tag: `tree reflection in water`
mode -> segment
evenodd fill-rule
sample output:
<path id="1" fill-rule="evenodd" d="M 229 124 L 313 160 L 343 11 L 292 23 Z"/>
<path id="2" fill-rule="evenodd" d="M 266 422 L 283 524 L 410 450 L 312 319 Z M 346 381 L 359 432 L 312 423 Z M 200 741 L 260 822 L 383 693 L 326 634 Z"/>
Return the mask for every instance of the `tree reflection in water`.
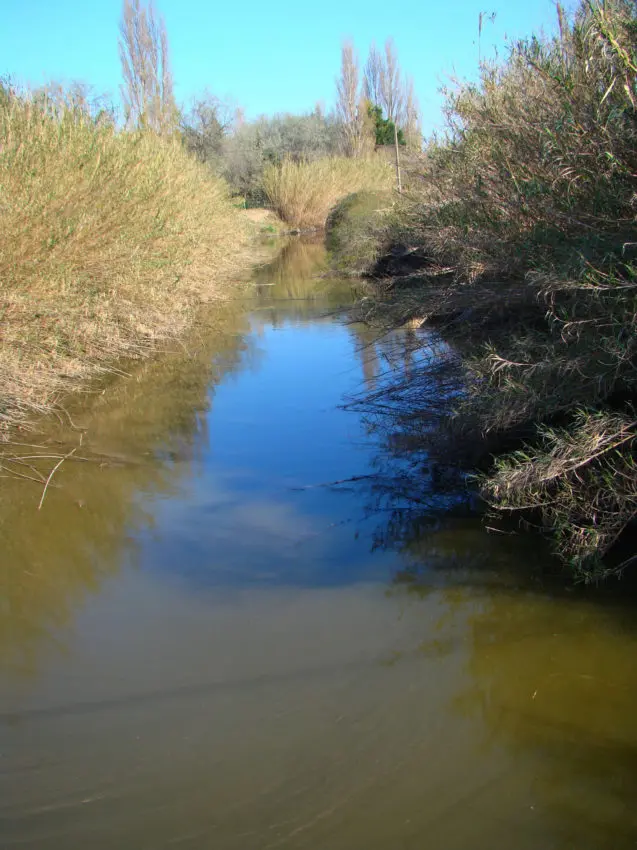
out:
<path id="1" fill-rule="evenodd" d="M 384 383 L 368 387 L 352 405 L 365 411 L 369 428 L 380 437 L 376 476 L 366 487 L 370 515 L 376 517 L 375 547 L 397 550 L 403 565 L 395 572 L 388 592 L 412 600 L 436 597 L 442 613 L 435 623 L 423 619 L 423 640 L 416 651 L 429 660 L 461 652 L 470 686 L 453 698 L 448 710 L 482 722 L 484 752 L 504 747 L 532 765 L 534 778 L 528 800 L 528 807 L 552 823 L 560 847 L 634 848 L 637 838 L 637 727 L 634 723 L 637 695 L 634 659 L 637 655 L 637 611 L 632 594 L 569 587 L 562 580 L 543 540 L 510 532 L 487 533 L 462 468 L 466 459 L 449 454 L 449 434 L 437 435 L 436 428 L 445 428 L 446 416 L 462 388 L 462 375 L 452 353 L 423 336 L 415 343 L 402 331 L 394 332 L 391 345 L 412 348 L 408 363 L 397 375 L 395 356 Z M 409 367 L 420 370 L 416 389 L 410 384 Z"/>

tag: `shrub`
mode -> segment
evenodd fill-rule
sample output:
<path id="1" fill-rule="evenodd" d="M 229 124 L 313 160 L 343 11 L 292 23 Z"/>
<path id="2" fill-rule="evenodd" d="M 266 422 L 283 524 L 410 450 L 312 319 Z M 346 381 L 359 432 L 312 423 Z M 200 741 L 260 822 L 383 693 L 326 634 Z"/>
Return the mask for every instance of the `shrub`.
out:
<path id="1" fill-rule="evenodd" d="M 330 264 L 333 269 L 356 274 L 370 273 L 389 241 L 390 222 L 395 213 L 395 199 L 390 191 L 361 191 L 347 196 L 339 201 L 329 214 L 326 225 L 326 242 L 330 255 Z"/>
<path id="2" fill-rule="evenodd" d="M 392 186 L 394 177 L 390 166 L 380 158 L 359 159 L 340 157 L 329 157 L 309 162 L 294 162 L 287 158 L 281 165 L 271 165 L 264 170 L 263 185 L 273 207 L 282 219 L 296 227 L 324 227 L 330 209 L 341 199 L 352 192 L 388 189 Z"/>
<path id="3" fill-rule="evenodd" d="M 116 357 L 145 355 L 160 341 L 176 335 L 189 320 L 194 305 L 201 296 L 221 296 L 221 278 L 234 267 L 245 235 L 242 217 L 231 206 L 225 184 L 188 156 L 178 140 L 162 139 L 150 132 L 118 133 L 111 122 L 92 119 L 83 109 L 11 94 L 0 105 L 0 277 L 2 284 L 0 363 L 4 383 L 0 395 L 0 415 L 4 424 L 24 420 L 33 411 L 46 411 L 79 380 L 111 369 Z"/>
<path id="4" fill-rule="evenodd" d="M 453 453 L 462 457 L 462 439 L 499 454 L 496 466 L 482 481 L 482 493 L 495 508 L 534 513 L 540 527 L 554 529 L 557 553 L 581 576 L 590 578 L 607 573 L 601 563 L 637 516 L 634 403 L 637 399 L 637 278 L 635 224 L 637 185 L 637 18 L 632 1 L 608 0 L 603 3 L 583 2 L 570 22 L 560 10 L 560 36 L 552 39 L 531 38 L 514 45 L 505 64 L 484 66 L 480 84 L 463 86 L 447 95 L 448 134 L 427 150 L 419 183 L 404 214 L 404 225 L 431 259 L 431 273 L 423 275 L 416 291 L 411 280 L 401 315 L 435 316 L 468 365 L 468 390 L 452 422 Z M 510 456 L 502 456 L 506 448 L 523 440 L 524 448 Z"/>
<path id="5" fill-rule="evenodd" d="M 261 206 L 266 202 L 262 187 L 263 170 L 270 164 L 280 165 L 286 157 L 298 162 L 314 160 L 333 155 L 338 152 L 340 136 L 338 124 L 318 110 L 306 115 L 281 114 L 270 117 L 262 116 L 250 123 L 243 123 L 224 137 L 220 170 L 234 191 L 245 196 L 252 206 Z"/>

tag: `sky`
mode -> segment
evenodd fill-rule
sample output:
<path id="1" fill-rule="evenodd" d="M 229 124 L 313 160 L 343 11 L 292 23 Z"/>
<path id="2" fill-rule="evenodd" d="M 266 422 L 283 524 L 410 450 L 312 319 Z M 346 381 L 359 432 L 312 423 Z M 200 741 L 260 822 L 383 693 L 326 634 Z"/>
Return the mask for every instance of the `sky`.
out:
<path id="1" fill-rule="evenodd" d="M 506 54 L 506 41 L 540 30 L 553 31 L 556 17 L 554 0 L 402 0 L 398 3 L 385 0 L 327 0 L 306 4 L 294 0 L 244 0 L 237 2 L 206 0 L 155 0 L 166 21 L 177 100 L 183 103 L 205 88 L 242 106 L 249 119 L 265 113 L 311 111 L 318 102 L 328 109 L 332 107 L 342 39 L 352 38 L 363 63 L 372 40 L 381 45 L 390 35 L 394 40 L 402 68 L 413 76 L 422 112 L 425 133 L 441 125 L 439 87 L 451 77 L 474 78 L 478 62 L 478 13 L 496 13 L 495 23 L 484 23 L 481 48 L 483 57 Z M 121 14 L 121 0 L 0 0 L 0 76 L 9 75 L 17 82 L 36 86 L 51 80 L 61 81 L 80 80 L 93 84 L 97 91 L 119 96 L 118 22 Z"/>

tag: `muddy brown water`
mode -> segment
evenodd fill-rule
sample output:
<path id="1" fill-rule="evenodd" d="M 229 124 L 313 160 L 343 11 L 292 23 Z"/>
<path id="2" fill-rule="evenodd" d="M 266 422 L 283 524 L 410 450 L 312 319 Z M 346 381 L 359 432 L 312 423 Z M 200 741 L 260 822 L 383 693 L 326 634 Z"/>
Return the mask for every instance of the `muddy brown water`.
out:
<path id="1" fill-rule="evenodd" d="M 77 444 L 76 456 L 59 467 L 39 513 L 40 485 L 3 479 L 0 497 L 1 570 L 0 629 L 0 847 L 46 850 L 110 850 L 307 848 L 311 850 L 553 850 L 637 847 L 637 622 L 630 604 L 550 588 L 530 577 L 543 556 L 533 541 L 487 535 L 473 519 L 456 519 L 400 547 L 373 547 L 381 516 L 370 516 L 363 490 L 314 486 L 372 472 L 381 446 L 356 413 L 339 409 L 344 397 L 366 383 L 371 388 L 401 361 L 332 311 L 349 296 L 348 285 L 311 279 L 322 249 L 294 243 L 274 265 L 257 273 L 257 292 L 225 317 L 225 333 L 202 325 L 191 343 L 74 404 L 67 421 L 29 440 L 59 453 Z M 390 343 L 394 354 L 402 344 L 399 333 Z"/>

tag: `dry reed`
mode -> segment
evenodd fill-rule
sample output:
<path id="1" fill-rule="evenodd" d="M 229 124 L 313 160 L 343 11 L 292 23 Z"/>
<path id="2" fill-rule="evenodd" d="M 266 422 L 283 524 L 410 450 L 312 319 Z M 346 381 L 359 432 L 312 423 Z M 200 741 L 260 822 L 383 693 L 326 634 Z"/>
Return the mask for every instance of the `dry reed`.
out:
<path id="1" fill-rule="evenodd" d="M 480 481 L 488 503 L 516 517 L 527 513 L 537 527 L 552 531 L 556 552 L 580 578 L 593 579 L 636 562 L 619 553 L 637 519 L 637 423 L 637 240 L 634 232 L 637 189 L 637 14 L 630 0 L 583 0 L 570 19 L 560 12 L 560 34 L 552 39 L 534 36 L 513 45 L 506 63 L 483 64 L 480 83 L 461 85 L 447 94 L 447 137 L 430 144 L 401 215 L 402 241 L 418 248 L 427 265 L 419 274 L 382 286 L 382 296 L 365 303 L 366 314 L 404 321 L 411 318 L 434 318 L 467 366 L 467 390 L 449 421 L 448 457 L 482 456 L 478 464 L 491 469 Z M 413 383 L 402 419 L 411 415 L 422 443 L 431 441 L 431 429 L 418 429 L 430 377 L 424 368 Z"/>
<path id="2" fill-rule="evenodd" d="M 263 176 L 263 187 L 274 209 L 283 220 L 296 227 L 303 228 L 319 228 L 324 226 L 329 212 L 341 198 L 355 192 L 388 189 L 393 185 L 394 176 L 391 168 L 383 158 L 374 156 L 369 158 L 328 157 L 308 162 L 296 162 L 286 159 L 282 164 L 267 166 Z"/>
<path id="3" fill-rule="evenodd" d="M 188 156 L 178 141 L 162 139 L 151 133 L 124 133 L 76 108 L 0 91 L 0 367 L 4 380 L 0 396 L 0 429 L 28 421 L 34 413 L 51 411 L 60 397 L 92 376 L 114 370 L 117 358 L 144 355 L 186 327 L 200 298 L 222 296 L 221 280 L 237 267 L 239 253 L 246 240 L 246 223 L 232 205 L 225 185 Z"/>

